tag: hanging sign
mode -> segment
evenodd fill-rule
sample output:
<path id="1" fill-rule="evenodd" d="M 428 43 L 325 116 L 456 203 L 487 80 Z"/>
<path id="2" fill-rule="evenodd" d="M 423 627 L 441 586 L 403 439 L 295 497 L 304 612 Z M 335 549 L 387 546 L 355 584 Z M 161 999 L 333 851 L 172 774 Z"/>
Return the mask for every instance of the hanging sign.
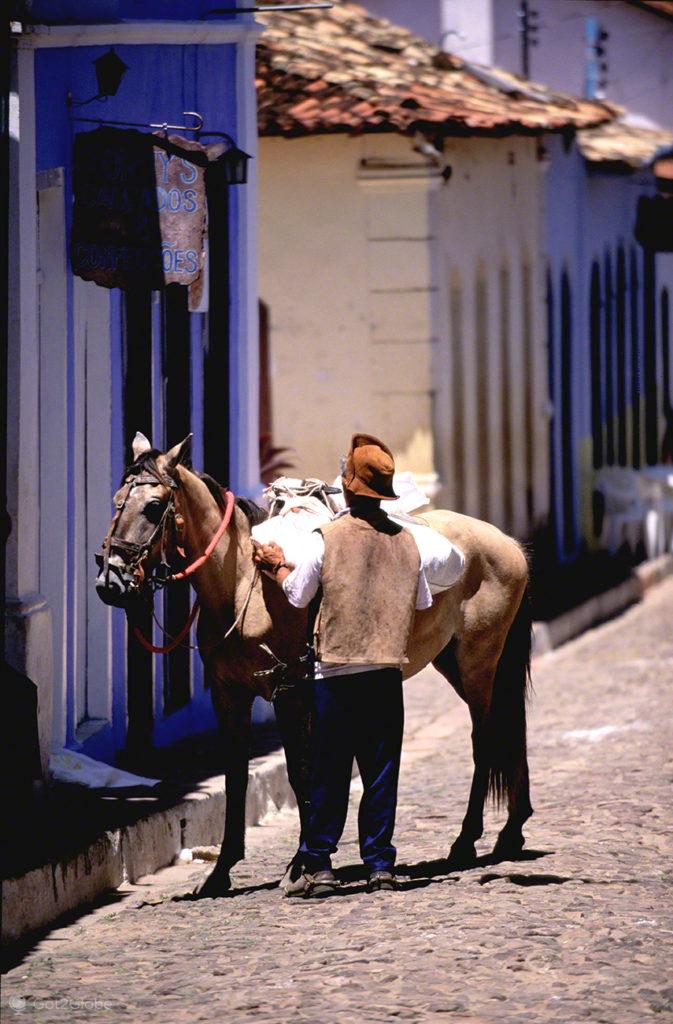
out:
<path id="1" fill-rule="evenodd" d="M 73 175 L 74 205 L 70 250 L 73 274 L 105 287 L 158 289 L 172 282 L 191 286 L 191 291 L 200 289 L 204 259 L 203 242 L 206 212 L 204 170 L 208 160 L 207 149 L 199 143 L 176 136 L 156 136 L 136 131 L 103 127 L 90 132 L 80 133 L 75 138 Z"/>

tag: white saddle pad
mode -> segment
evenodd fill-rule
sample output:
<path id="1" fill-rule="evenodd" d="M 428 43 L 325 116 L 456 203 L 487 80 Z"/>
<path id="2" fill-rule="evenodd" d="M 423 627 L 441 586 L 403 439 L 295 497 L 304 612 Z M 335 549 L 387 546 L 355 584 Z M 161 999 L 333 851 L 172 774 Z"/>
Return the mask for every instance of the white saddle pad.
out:
<path id="1" fill-rule="evenodd" d="M 252 528 L 252 537 L 261 543 L 276 542 L 282 549 L 286 559 L 291 565 L 298 564 L 303 558 L 306 538 L 310 533 L 331 521 L 339 509 L 345 507 L 339 477 L 333 486 L 339 485 L 339 494 L 326 493 L 333 489 L 318 480 L 299 480 L 284 477 L 277 480 L 265 490 L 264 495 L 273 508 L 270 518 Z M 408 514 L 427 504 L 427 498 L 416 485 L 410 473 L 395 474 L 392 486 L 400 496 L 396 501 L 385 502 L 385 510 L 393 520 L 411 532 L 418 547 L 431 593 L 435 594 L 450 588 L 457 582 L 463 570 L 464 560 L 463 553 L 441 534 L 426 524 Z M 323 494 L 323 500 L 316 495 Z"/>

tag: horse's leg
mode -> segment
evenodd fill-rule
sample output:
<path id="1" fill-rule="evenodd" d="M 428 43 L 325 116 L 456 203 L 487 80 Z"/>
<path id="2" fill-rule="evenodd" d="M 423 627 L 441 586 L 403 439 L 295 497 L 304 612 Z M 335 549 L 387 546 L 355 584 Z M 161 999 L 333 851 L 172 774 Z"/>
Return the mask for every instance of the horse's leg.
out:
<path id="1" fill-rule="evenodd" d="M 201 897 L 217 897 L 227 892 L 231 888 L 230 871 L 233 865 L 245 857 L 246 796 L 247 792 L 253 695 L 244 688 L 226 687 L 218 692 L 215 706 L 224 752 L 224 765 L 226 785 L 226 802 L 224 835 L 218 859 L 212 871 L 197 892 Z"/>
<path id="2" fill-rule="evenodd" d="M 451 846 L 448 859 L 451 867 L 460 868 L 472 866 L 476 861 L 476 841 L 483 835 L 483 814 L 489 779 L 489 766 L 484 743 L 484 724 L 482 715 L 471 710 L 472 722 L 472 742 L 474 769 L 467 809 L 462 824 L 460 833 Z"/>
<path id="3" fill-rule="evenodd" d="M 433 662 L 434 666 L 446 677 L 458 694 L 469 706 L 472 723 L 472 744 L 474 769 L 467 810 L 462 823 L 461 831 L 451 847 L 448 860 L 451 866 L 457 868 L 472 866 L 476 859 L 475 843 L 483 833 L 483 810 L 488 788 L 489 767 L 484 739 L 484 724 L 486 716 L 486 708 L 482 700 L 481 706 L 476 699 L 470 700 L 462 678 L 458 660 L 458 643 L 454 638 Z M 490 696 L 490 687 L 486 679 L 480 687 L 469 686 L 469 694 L 486 693 Z M 468 679 L 468 684 L 474 682 Z"/>
<path id="4" fill-rule="evenodd" d="M 493 855 L 502 859 L 518 855 L 524 844 L 522 826 L 533 812 L 530 804 L 526 744 L 526 696 L 530 657 L 531 623 L 529 602 L 518 592 L 509 599 L 519 601 L 518 610 L 505 636 L 502 635 L 502 605 L 474 598 L 468 607 L 460 637 L 448 645 L 435 661 L 435 665 L 446 677 L 469 706 L 473 725 L 474 774 L 468 807 L 460 834 L 451 849 L 450 859 L 457 864 L 473 861 L 476 854 L 474 843 L 483 833 L 483 809 L 487 793 L 491 793 L 498 805 L 507 795 L 509 813 L 507 822 L 500 834 Z"/>
<path id="5" fill-rule="evenodd" d="M 303 838 L 308 812 L 308 793 L 310 742 L 310 684 L 302 680 L 290 689 L 279 694 L 274 701 L 274 708 L 277 722 L 285 753 L 289 781 L 296 798 L 300 821 L 300 830 L 299 845 Z"/>
<path id="6" fill-rule="evenodd" d="M 528 689 L 531 642 L 531 617 L 529 600 L 524 596 L 508 634 L 504 649 L 497 668 L 490 719 L 492 724 L 493 769 L 491 775 L 491 790 L 498 801 L 507 794 L 508 817 L 493 850 L 494 860 L 514 859 L 520 854 L 525 842 L 522 830 L 524 824 L 533 814 L 529 790 L 529 774 L 527 758 L 526 702 Z"/>
<path id="7" fill-rule="evenodd" d="M 530 801 L 526 737 L 526 704 L 529 676 L 531 641 L 531 614 L 528 598 L 519 598 L 518 609 L 505 637 L 499 640 L 496 624 L 489 620 L 487 610 L 478 607 L 457 647 L 457 661 L 461 679 L 474 720 L 475 712 L 482 714 L 481 749 L 488 772 L 487 790 L 493 797 L 498 806 L 507 798 L 508 819 L 500 834 L 493 852 L 493 858 L 506 859 L 517 857 L 524 845 L 522 827 L 533 811 Z"/>
<path id="8" fill-rule="evenodd" d="M 508 785 L 508 818 L 498 837 L 492 855 L 494 860 L 500 861 L 517 858 L 523 848 L 525 841 L 522 830 L 524 824 L 534 812 L 530 802 L 529 783 L 529 775 L 526 755 L 524 750 L 515 778 Z"/>

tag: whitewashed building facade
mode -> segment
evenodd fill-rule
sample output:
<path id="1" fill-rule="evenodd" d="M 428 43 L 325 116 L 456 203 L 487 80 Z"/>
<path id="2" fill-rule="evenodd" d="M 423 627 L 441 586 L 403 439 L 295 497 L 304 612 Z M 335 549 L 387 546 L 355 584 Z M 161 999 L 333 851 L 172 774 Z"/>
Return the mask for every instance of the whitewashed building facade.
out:
<path id="1" fill-rule="evenodd" d="M 268 308 L 274 441 L 295 448 L 298 472 L 333 478 L 352 429 L 377 431 L 391 444 L 399 469 L 412 471 L 438 503 L 487 519 L 522 538 L 529 538 L 550 514 L 550 419 L 545 292 L 545 201 L 548 161 L 542 135 L 611 118 L 605 108 L 522 88 L 504 73 L 473 74 L 459 62 L 436 62 L 434 49 L 402 30 L 345 4 L 311 26 L 273 18 L 262 39 L 258 55 L 258 100 L 260 108 L 260 297 Z M 349 63 L 351 40 L 356 39 L 359 63 Z M 380 67 L 383 47 L 390 56 Z"/>

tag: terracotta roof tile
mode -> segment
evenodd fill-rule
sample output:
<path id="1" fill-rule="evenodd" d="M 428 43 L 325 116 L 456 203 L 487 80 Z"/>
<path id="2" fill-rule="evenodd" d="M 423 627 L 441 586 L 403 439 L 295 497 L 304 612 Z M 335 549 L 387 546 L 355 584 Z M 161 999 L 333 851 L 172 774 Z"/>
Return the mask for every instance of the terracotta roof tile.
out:
<path id="1" fill-rule="evenodd" d="M 654 13 L 659 14 L 665 17 L 673 18 L 673 0 L 631 0 L 635 5 L 646 8 Z"/>
<path id="2" fill-rule="evenodd" d="M 673 132 L 662 129 L 655 125 L 640 123 L 634 118 L 629 119 L 628 115 L 612 122 L 594 128 L 581 130 L 578 134 L 578 146 L 584 157 L 590 162 L 612 163 L 632 168 L 637 168 L 650 166 L 658 154 L 666 155 L 673 150 Z"/>
<path id="3" fill-rule="evenodd" d="M 356 3 L 342 2 L 326 12 L 278 13 L 259 16 L 266 26 L 257 53 L 258 122 L 261 135 L 296 135 L 341 131 L 387 131 L 412 132 L 426 127 L 447 134 L 505 134 L 513 132 L 534 132 L 595 125 L 614 118 L 616 111 L 605 103 L 592 102 L 554 92 L 499 69 L 470 64 L 453 55 L 444 53 L 405 29 L 371 15 Z"/>

